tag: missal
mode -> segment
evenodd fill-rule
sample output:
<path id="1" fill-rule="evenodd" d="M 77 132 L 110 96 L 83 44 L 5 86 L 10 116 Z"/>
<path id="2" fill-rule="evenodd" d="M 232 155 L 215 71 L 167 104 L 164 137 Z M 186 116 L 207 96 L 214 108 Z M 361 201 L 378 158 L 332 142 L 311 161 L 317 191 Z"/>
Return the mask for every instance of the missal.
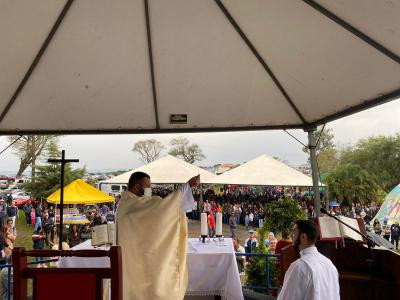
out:
<path id="1" fill-rule="evenodd" d="M 96 226 L 92 228 L 92 237 L 91 242 L 92 246 L 100 246 L 106 244 L 113 244 L 113 239 L 115 227 L 115 223 L 108 223 L 110 224 L 105 224 Z"/>
<path id="2" fill-rule="evenodd" d="M 363 237 L 349 228 L 339 222 L 333 218 L 324 216 L 326 217 L 320 217 L 316 220 L 318 220 L 318 225 L 320 233 L 320 240 L 340 240 L 344 238 L 352 239 L 356 241 L 361 241 L 361 242 L 365 241 Z M 355 219 L 342 216 L 337 216 L 338 219 L 353 227 L 359 231 L 365 234 L 365 227 L 363 226 L 363 222 L 361 218 Z"/>

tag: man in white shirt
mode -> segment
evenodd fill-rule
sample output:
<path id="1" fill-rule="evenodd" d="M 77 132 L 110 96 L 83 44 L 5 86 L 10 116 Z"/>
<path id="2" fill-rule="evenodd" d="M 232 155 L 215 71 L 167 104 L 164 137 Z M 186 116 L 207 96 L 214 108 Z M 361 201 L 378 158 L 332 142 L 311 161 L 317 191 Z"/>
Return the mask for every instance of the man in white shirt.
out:
<path id="1" fill-rule="evenodd" d="M 318 237 L 318 230 L 315 222 L 307 220 L 298 220 L 295 225 L 293 235 L 293 245 L 299 248 L 301 257 L 291 264 L 285 275 L 283 286 L 277 300 L 333 300 L 340 299 L 338 273 L 336 268 L 328 258 L 318 252 L 315 243 Z"/>

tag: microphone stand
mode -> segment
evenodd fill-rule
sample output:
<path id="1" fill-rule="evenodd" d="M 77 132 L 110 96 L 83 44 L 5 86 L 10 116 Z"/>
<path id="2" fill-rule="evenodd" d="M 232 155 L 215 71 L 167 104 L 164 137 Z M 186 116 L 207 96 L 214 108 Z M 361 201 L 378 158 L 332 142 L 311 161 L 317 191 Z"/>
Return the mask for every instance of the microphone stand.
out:
<path id="1" fill-rule="evenodd" d="M 367 244 L 369 252 L 369 257 L 367 260 L 369 271 L 369 279 L 373 279 L 373 273 L 374 255 L 372 247 L 379 246 L 374 240 L 373 240 L 368 236 L 362 233 L 358 230 L 350 225 L 344 222 L 335 216 L 331 214 L 323 208 L 321 208 L 320 212 L 331 217 L 338 221 L 340 223 L 344 225 L 360 235 L 367 240 Z"/>

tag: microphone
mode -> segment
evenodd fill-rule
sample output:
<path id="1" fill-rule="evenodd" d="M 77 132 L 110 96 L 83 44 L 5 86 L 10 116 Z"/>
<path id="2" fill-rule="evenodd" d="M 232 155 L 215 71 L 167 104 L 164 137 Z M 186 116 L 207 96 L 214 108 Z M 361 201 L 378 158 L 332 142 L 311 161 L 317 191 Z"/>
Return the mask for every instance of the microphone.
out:
<path id="1" fill-rule="evenodd" d="M 322 214 L 326 214 L 329 215 L 329 214 L 325 208 L 321 208 L 320 211 Z"/>

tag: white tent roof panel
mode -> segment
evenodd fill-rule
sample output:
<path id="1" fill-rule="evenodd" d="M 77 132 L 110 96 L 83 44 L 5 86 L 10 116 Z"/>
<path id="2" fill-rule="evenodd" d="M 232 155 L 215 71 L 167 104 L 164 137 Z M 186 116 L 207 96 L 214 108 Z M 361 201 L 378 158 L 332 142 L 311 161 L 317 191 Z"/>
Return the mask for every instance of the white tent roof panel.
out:
<path id="1" fill-rule="evenodd" d="M 49 31 L 49 30 L 56 20 L 64 4 L 63 0 L 45 0 L 41 1 L 41 5 L 37 5 L 36 1 L 2 1 L 0 5 L 0 96 L 0 111 L 3 111 L 8 101 L 12 96 L 29 67 L 34 57 L 39 50 Z"/>
<path id="2" fill-rule="evenodd" d="M 166 155 L 166 156 L 150 163 L 104 181 L 101 183 L 110 184 L 127 184 L 132 173 L 140 171 L 150 175 L 152 183 L 167 184 L 186 183 L 191 178 L 200 174 L 201 183 L 215 177 L 215 175 L 201 168 L 170 155 Z"/>
<path id="3" fill-rule="evenodd" d="M 214 177 L 210 180 L 205 183 L 226 184 L 238 185 L 273 186 L 313 186 L 312 178 L 265 154 L 260 156 L 237 167 L 222 174 Z"/>
<path id="4" fill-rule="evenodd" d="M 1 3 L 0 15 L 0 134 L 33 133 L 150 132 L 234 130 L 282 128 L 305 128 L 326 122 L 396 98 L 400 95 L 400 2 L 367 0 L 329 1 L 216 0 L 212 1 L 196 0 L 143 0 L 32 1 L 18 0 Z M 187 123 L 170 123 L 170 114 L 183 114 L 187 116 Z"/>

